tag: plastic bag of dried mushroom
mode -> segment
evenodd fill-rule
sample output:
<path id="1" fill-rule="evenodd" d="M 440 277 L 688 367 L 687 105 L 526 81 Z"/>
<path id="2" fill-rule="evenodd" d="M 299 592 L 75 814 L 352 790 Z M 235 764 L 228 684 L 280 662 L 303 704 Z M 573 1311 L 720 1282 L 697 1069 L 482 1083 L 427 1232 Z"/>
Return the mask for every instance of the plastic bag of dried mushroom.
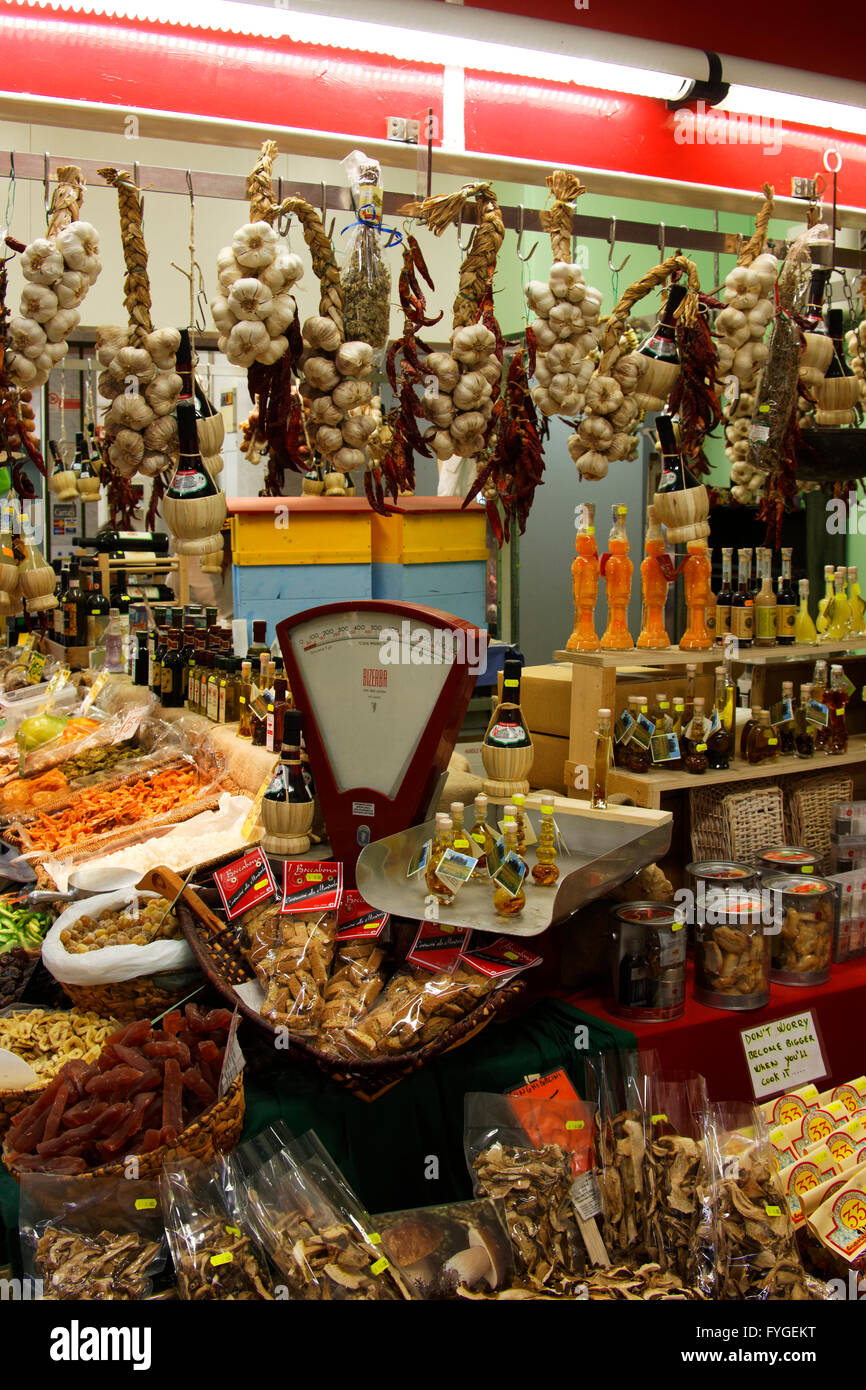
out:
<path id="1" fill-rule="evenodd" d="M 109 1300 L 142 1300 L 150 1295 L 154 1279 L 167 1264 L 167 1253 L 155 1182 L 130 1179 L 119 1184 L 116 1178 L 91 1178 L 84 1191 L 77 1180 L 55 1174 L 23 1172 L 20 1183 L 19 1228 L 24 1274 L 43 1283 L 43 1299 L 54 1301 L 90 1299 Z"/>
<path id="2" fill-rule="evenodd" d="M 414 1297 L 414 1286 L 382 1251 L 381 1238 L 370 1217 L 313 1133 L 294 1140 L 285 1126 L 281 1124 L 270 1128 L 234 1152 L 227 1161 L 238 1191 L 243 1194 L 243 1216 L 257 1235 L 285 1285 L 290 1299 L 303 1301 L 394 1300 Z"/>
<path id="3" fill-rule="evenodd" d="M 830 1297 L 826 1285 L 805 1272 L 800 1258 L 789 1209 L 776 1180 L 776 1165 L 763 1118 L 758 1108 L 711 1104 L 707 1114 L 707 1159 L 711 1174 L 718 1287 L 715 1296 L 722 1300 L 812 1300 Z"/>
<path id="4" fill-rule="evenodd" d="M 163 1218 L 176 1274 L 180 1297 L 185 1300 L 255 1301 L 272 1300 L 274 1296 L 266 1261 L 253 1233 L 245 1226 L 234 1187 L 232 1170 L 222 1161 L 208 1169 L 191 1161 L 166 1166 L 162 1171 L 159 1184 Z"/>
<path id="5" fill-rule="evenodd" d="M 521 1125 L 509 1098 L 493 1094 L 471 1093 L 464 1098 L 464 1148 L 476 1196 L 503 1202 L 514 1259 L 515 1285 L 541 1295 L 548 1293 L 571 1298 L 582 1282 L 586 1264 L 586 1253 L 570 1194 L 574 1178 L 571 1152 L 553 1142 L 536 1146 Z"/>
<path id="6" fill-rule="evenodd" d="M 647 1222 L 646 1153 L 650 1115 L 650 1075 L 656 1069 L 654 1053 L 635 1054 L 605 1053 L 596 1059 L 588 1059 L 587 1071 L 596 1104 L 595 1154 L 602 1194 L 602 1236 L 612 1263 L 633 1263 L 656 1253 Z"/>
<path id="7" fill-rule="evenodd" d="M 697 1074 L 656 1074 L 652 1078 L 651 1112 L 644 1158 L 644 1181 L 649 1250 L 662 1271 L 676 1275 L 686 1286 L 699 1286 L 706 1291 L 711 1287 L 714 1263 L 711 1238 L 710 1195 L 703 1139 L 704 1120 L 708 1102 L 705 1079 Z"/>

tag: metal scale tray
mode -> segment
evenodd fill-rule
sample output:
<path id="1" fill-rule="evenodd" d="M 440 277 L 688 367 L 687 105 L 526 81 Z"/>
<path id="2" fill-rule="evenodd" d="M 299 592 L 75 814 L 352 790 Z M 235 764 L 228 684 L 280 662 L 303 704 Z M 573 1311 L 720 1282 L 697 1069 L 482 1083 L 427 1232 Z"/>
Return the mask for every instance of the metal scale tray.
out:
<path id="1" fill-rule="evenodd" d="M 493 908 L 491 883 L 470 881 L 461 888 L 451 906 L 437 905 L 436 922 L 515 936 L 534 936 L 568 919 L 579 908 L 605 894 L 666 853 L 671 842 L 672 814 L 619 805 L 595 810 L 587 802 L 553 797 L 555 820 L 569 852 L 557 855 L 560 877 L 552 887 L 537 887 L 530 878 L 525 881 L 526 907 L 516 918 L 501 917 Z M 406 870 L 413 854 L 433 834 L 433 819 L 364 846 L 356 865 L 356 884 L 367 903 L 400 917 L 423 919 L 428 912 L 423 873 L 407 879 Z M 536 836 L 539 828 L 541 798 L 528 796 L 525 809 Z M 530 869 L 535 862 L 534 848 L 527 848 L 526 856 Z"/>

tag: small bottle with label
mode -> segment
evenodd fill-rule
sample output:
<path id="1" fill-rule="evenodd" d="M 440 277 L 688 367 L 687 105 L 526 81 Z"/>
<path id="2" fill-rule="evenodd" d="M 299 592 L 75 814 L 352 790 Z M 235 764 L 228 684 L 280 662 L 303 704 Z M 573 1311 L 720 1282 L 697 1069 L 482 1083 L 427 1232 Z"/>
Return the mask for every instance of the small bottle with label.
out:
<path id="1" fill-rule="evenodd" d="M 239 720 L 238 737 L 252 739 L 252 726 L 250 714 L 251 682 L 251 663 L 245 659 L 242 663 L 239 693 Z"/>
<path id="2" fill-rule="evenodd" d="M 536 862 L 532 869 L 532 880 L 541 887 L 554 886 L 559 876 L 559 871 L 555 861 L 557 856 L 556 839 L 552 804 L 542 802 L 539 835 L 536 850 Z"/>
<path id="3" fill-rule="evenodd" d="M 689 662 L 686 666 L 686 686 L 684 698 L 684 724 L 687 726 L 694 712 L 694 703 L 697 675 L 697 665 Z"/>
<path id="4" fill-rule="evenodd" d="M 749 731 L 746 747 L 746 759 L 752 765 L 775 760 L 779 754 L 779 739 L 770 721 L 770 711 L 761 709 L 758 713 L 758 718 Z"/>
<path id="5" fill-rule="evenodd" d="M 813 757 L 815 749 L 814 742 L 814 734 L 815 726 L 807 719 L 807 713 L 813 690 L 811 683 L 805 683 L 800 686 L 798 706 L 795 715 L 794 750 L 796 756 L 804 759 Z"/>
<path id="6" fill-rule="evenodd" d="M 711 770 L 725 770 L 729 768 L 733 742 L 731 727 L 731 720 L 733 708 L 733 687 L 729 684 L 726 667 L 717 667 L 715 671 L 715 685 L 712 730 L 707 737 L 707 745 L 708 765 Z"/>
<path id="7" fill-rule="evenodd" d="M 604 650 L 624 650 L 634 648 L 634 643 L 627 626 L 627 610 L 631 592 L 633 565 L 629 557 L 629 544 L 626 527 L 627 507 L 623 504 L 612 504 L 612 520 L 604 571 L 608 612 L 608 622 L 599 646 Z"/>
<path id="8" fill-rule="evenodd" d="M 831 617 L 829 607 L 825 612 L 825 617 L 828 617 L 828 624 L 825 635 L 828 641 L 841 642 L 848 634 L 851 616 L 851 609 L 847 594 L 847 568 L 840 567 L 835 570 L 834 583 L 834 593 Z"/>
<path id="9" fill-rule="evenodd" d="M 846 721 L 845 708 L 849 698 L 845 674 L 842 665 L 832 665 L 830 673 L 830 689 L 825 694 L 825 699 L 830 711 L 829 734 L 826 748 L 827 754 L 844 754 L 848 746 L 848 735 Z"/>
<path id="10" fill-rule="evenodd" d="M 608 771 L 611 759 L 611 709 L 598 709 L 591 804 L 593 808 L 603 809 L 607 807 L 607 783 Z M 647 752 L 647 767 L 651 755 Z"/>
<path id="11" fill-rule="evenodd" d="M 696 696 L 694 700 L 694 712 L 684 735 L 683 768 L 693 775 L 701 775 L 707 771 L 709 764 L 707 742 L 708 727 L 704 712 L 704 697 Z"/>
<path id="12" fill-rule="evenodd" d="M 511 797 L 514 808 L 514 818 L 516 822 L 517 836 L 517 854 L 526 863 L 526 843 L 525 794 L 515 793 Z"/>
<path id="13" fill-rule="evenodd" d="M 858 571 L 856 566 L 848 566 L 848 591 L 851 614 L 849 631 L 851 635 L 862 635 L 864 631 L 864 618 L 866 618 L 866 601 L 863 597 L 858 580 Z"/>
<path id="14" fill-rule="evenodd" d="M 783 702 L 787 700 L 790 704 L 792 715 L 791 720 L 785 720 L 776 726 L 779 739 L 779 746 L 781 754 L 787 756 L 795 753 L 795 721 L 793 717 L 794 706 L 794 686 L 792 681 L 782 681 L 781 696 Z"/>
<path id="15" fill-rule="evenodd" d="M 496 887 L 493 898 L 493 904 L 497 913 L 506 917 L 516 916 L 524 909 L 526 900 L 522 883 L 514 896 L 501 886 Z M 510 853 L 517 854 L 517 829 L 516 822 L 512 818 L 506 817 L 504 824 L 503 838 L 506 855 Z"/>
<path id="16" fill-rule="evenodd" d="M 835 592 L 835 570 L 833 565 L 825 565 L 824 572 L 825 591 L 818 605 L 818 612 L 815 625 L 819 636 L 824 637 L 829 627 L 832 616 L 832 608 Z"/>
<path id="17" fill-rule="evenodd" d="M 496 841 L 487 822 L 488 806 L 488 799 L 486 795 L 480 794 L 474 798 L 475 820 L 470 833 L 472 839 L 482 852 L 473 875 L 477 879 L 485 879 L 489 877 L 486 862 L 486 856 L 495 846 Z"/>
<path id="18" fill-rule="evenodd" d="M 460 854 L 468 854 L 470 849 L 467 832 L 464 826 L 464 818 L 465 810 L 464 803 L 457 801 L 450 803 L 450 811 L 453 829 L 451 847 Z"/>
<path id="19" fill-rule="evenodd" d="M 737 639 L 739 647 L 750 647 L 754 639 L 754 601 L 750 587 L 750 575 L 751 553 L 748 549 L 740 549 L 738 553 L 738 582 L 736 592 L 732 595 L 731 606 L 731 634 Z"/>
<path id="20" fill-rule="evenodd" d="M 677 740 L 678 746 L 682 749 L 682 743 L 685 703 L 684 695 L 674 695 L 672 703 L 673 708 L 672 713 L 673 723 L 672 732 Z M 668 771 L 682 767 L 681 752 L 679 757 L 670 760 L 666 765 Z"/>
<path id="21" fill-rule="evenodd" d="M 687 557 L 683 569 L 685 596 L 688 617 L 687 626 L 680 639 L 679 646 L 681 650 L 706 649 L 712 647 L 714 638 L 707 625 L 707 612 L 710 590 L 710 565 L 707 546 L 705 540 L 692 540 L 687 543 Z"/>
<path id="22" fill-rule="evenodd" d="M 632 772 L 641 773 L 649 771 L 652 764 L 651 742 L 652 730 L 641 724 L 642 720 L 649 722 L 647 709 L 648 705 L 647 697 L 634 697 L 633 713 L 636 727 L 624 748 L 622 758 L 622 766 Z"/>
<path id="23" fill-rule="evenodd" d="M 748 739 L 752 729 L 759 721 L 759 716 L 762 712 L 759 706 L 752 706 L 750 709 L 750 715 L 742 727 L 740 735 L 740 757 L 745 760 L 747 756 L 747 749 Z"/>
<path id="24" fill-rule="evenodd" d="M 818 659 L 814 665 L 812 685 L 812 701 L 822 705 L 826 705 L 825 695 L 828 685 L 828 665 L 826 660 Z M 826 724 L 813 722 L 814 738 L 814 748 L 816 753 L 825 752 L 829 741 L 829 716 Z"/>
<path id="25" fill-rule="evenodd" d="M 761 586 L 754 599 L 755 646 L 768 646 L 776 644 L 777 601 L 772 585 L 771 570 L 771 552 L 762 549 L 759 560 Z"/>
<path id="26" fill-rule="evenodd" d="M 443 814 L 436 814 L 436 827 L 425 871 L 425 879 L 428 892 L 439 904 L 448 905 L 454 901 L 454 894 L 444 882 L 439 879 L 435 871 L 449 844 L 453 829 L 451 818 Z"/>

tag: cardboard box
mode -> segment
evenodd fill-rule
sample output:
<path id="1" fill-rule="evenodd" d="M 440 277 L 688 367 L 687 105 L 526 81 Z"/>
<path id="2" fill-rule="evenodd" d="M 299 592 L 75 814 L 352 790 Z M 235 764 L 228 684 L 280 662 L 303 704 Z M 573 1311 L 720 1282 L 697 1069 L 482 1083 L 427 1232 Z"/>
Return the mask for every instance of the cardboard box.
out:
<path id="1" fill-rule="evenodd" d="M 528 781 L 532 789 L 545 789 L 561 795 L 565 792 L 564 768 L 568 755 L 568 738 L 551 736 L 532 732 L 534 758 Z"/>
<path id="2" fill-rule="evenodd" d="M 570 664 L 553 663 L 532 667 L 524 667 L 521 678 L 521 709 L 530 732 L 565 738 L 568 736 L 571 702 L 572 668 Z M 501 672 L 498 679 L 498 691 L 500 699 L 502 692 L 502 677 Z"/>

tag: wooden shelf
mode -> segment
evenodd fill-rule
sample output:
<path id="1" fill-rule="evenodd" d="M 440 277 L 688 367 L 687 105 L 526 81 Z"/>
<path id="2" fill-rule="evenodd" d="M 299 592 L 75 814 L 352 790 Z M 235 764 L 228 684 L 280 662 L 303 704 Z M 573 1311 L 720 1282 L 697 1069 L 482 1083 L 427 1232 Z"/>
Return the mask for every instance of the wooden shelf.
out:
<path id="1" fill-rule="evenodd" d="M 849 737 L 849 744 L 846 753 L 839 755 L 819 754 L 810 759 L 802 759 L 792 755 L 780 757 L 774 761 L 753 765 L 738 758 L 727 771 L 708 771 L 702 775 L 694 775 L 680 769 L 664 772 L 633 773 L 619 768 L 611 768 L 608 777 L 608 794 L 619 793 L 630 796 L 639 806 L 660 810 L 662 795 L 684 788 L 699 788 L 780 776 L 798 772 L 805 775 L 820 772 L 830 772 L 835 767 L 846 766 L 866 760 L 866 734 Z"/>
<path id="2" fill-rule="evenodd" d="M 553 656 L 554 661 L 603 669 L 629 670 L 638 667 L 683 667 L 690 663 L 711 663 L 718 666 L 725 658 L 722 646 L 717 644 L 714 648 L 692 651 L 682 651 L 675 646 L 665 650 L 633 649 L 614 651 L 580 652 L 565 650 L 556 651 Z M 836 642 L 748 648 L 731 660 L 739 665 L 762 665 L 819 659 L 823 657 L 866 650 L 866 634 Z"/>

